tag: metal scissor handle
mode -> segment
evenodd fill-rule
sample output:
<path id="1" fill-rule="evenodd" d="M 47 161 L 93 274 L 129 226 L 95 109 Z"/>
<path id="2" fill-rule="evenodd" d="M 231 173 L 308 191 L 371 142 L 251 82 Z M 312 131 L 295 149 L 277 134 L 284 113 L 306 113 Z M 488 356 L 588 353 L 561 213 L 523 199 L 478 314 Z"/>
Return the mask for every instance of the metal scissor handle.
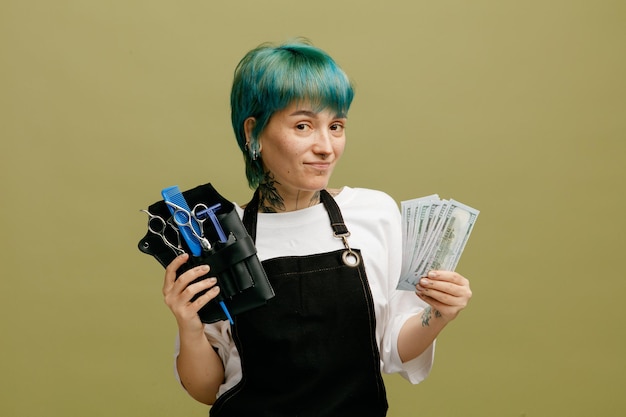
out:
<path id="1" fill-rule="evenodd" d="M 187 227 L 198 241 L 204 250 L 207 250 L 211 249 L 211 244 L 204 236 L 202 229 L 202 223 L 193 215 L 194 209 L 191 213 L 184 208 L 166 200 L 166 204 L 170 207 L 174 209 L 173 218 L 175 223 L 180 227 Z M 193 224 L 192 220 L 198 222 L 197 226 Z M 201 233 L 197 233 L 199 229 Z"/>
<path id="2" fill-rule="evenodd" d="M 171 249 L 178 255 L 185 253 L 180 244 L 180 239 L 177 246 L 173 244 L 169 241 L 165 235 L 165 231 L 168 225 L 168 224 L 161 216 L 154 215 L 147 210 L 143 209 L 139 211 L 146 213 L 149 217 L 148 222 L 148 231 L 156 235 L 160 236 L 165 245 Z M 175 231 L 178 236 L 178 231 L 175 230 Z"/>
<path id="3" fill-rule="evenodd" d="M 197 214 L 201 211 L 207 210 L 207 206 L 206 205 L 202 203 L 198 203 L 198 204 L 194 206 L 191 210 L 191 215 L 196 222 L 198 223 L 200 231 L 200 235 L 204 238 L 204 231 L 203 224 L 207 217 L 203 217 Z"/>
<path id="4" fill-rule="evenodd" d="M 210 218 L 214 228 L 218 235 L 220 242 L 226 242 L 228 239 L 217 217 L 216 212 L 221 207 L 221 203 L 218 203 L 210 207 L 208 207 L 202 203 L 195 207 L 194 208 L 194 214 L 197 219 L 201 219 L 204 221 L 207 217 Z M 200 205 L 201 210 L 195 210 Z"/>

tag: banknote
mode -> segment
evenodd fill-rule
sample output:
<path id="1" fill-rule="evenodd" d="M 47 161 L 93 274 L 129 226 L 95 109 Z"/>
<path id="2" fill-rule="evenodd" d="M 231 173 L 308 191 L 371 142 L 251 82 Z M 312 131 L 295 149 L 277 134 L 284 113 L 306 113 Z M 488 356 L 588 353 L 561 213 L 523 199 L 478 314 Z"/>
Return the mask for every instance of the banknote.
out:
<path id="1" fill-rule="evenodd" d="M 403 251 L 403 259 L 400 279 L 397 288 L 403 290 L 414 291 L 417 283 L 421 277 L 431 270 L 454 270 L 458 263 L 479 215 L 479 211 L 458 201 L 441 199 L 437 194 L 431 195 L 401 202 Z"/>
<path id="2" fill-rule="evenodd" d="M 401 207 L 403 223 L 402 235 L 403 241 L 403 260 L 412 259 L 416 259 L 423 243 L 422 238 L 424 237 L 428 219 L 428 213 L 431 206 L 440 200 L 437 194 L 401 202 Z M 402 276 L 404 275 L 415 267 L 409 262 L 403 262 Z"/>

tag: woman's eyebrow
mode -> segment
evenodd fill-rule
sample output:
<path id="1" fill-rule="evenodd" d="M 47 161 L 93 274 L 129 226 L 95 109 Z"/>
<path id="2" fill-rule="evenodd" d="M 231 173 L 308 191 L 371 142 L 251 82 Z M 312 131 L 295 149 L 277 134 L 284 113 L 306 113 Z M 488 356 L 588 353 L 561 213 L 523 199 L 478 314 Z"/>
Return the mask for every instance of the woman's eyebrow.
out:
<path id="1" fill-rule="evenodd" d="M 292 116 L 298 116 L 302 115 L 310 117 L 317 117 L 317 115 L 318 113 L 311 110 L 296 110 L 289 115 Z"/>
<path id="2" fill-rule="evenodd" d="M 312 110 L 300 109 L 302 110 L 297 110 L 291 113 L 289 116 L 303 116 L 301 115 L 307 116 L 312 118 L 316 118 L 318 116 L 318 112 L 316 112 Z M 334 116 L 334 117 L 338 119 L 343 119 L 347 117 L 343 114 L 339 113 Z"/>

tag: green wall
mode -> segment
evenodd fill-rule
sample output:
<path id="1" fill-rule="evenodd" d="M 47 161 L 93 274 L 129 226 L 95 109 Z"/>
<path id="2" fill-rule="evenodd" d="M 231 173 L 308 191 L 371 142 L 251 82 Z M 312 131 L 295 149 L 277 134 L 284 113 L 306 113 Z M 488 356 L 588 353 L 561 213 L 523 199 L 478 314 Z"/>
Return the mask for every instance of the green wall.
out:
<path id="1" fill-rule="evenodd" d="M 0 253 L 3 269 L 0 296 L 0 416 L 205 416 L 207 408 L 194 402 L 179 388 L 171 373 L 175 323 L 161 296 L 162 270 L 153 260 L 138 252 L 135 245 L 146 229 L 146 217 L 138 211 L 159 198 L 159 189 L 176 183 L 184 188 L 211 181 L 225 196 L 243 203 L 250 195 L 229 123 L 228 95 L 233 67 L 245 52 L 260 43 L 304 35 L 334 56 L 356 82 L 357 97 L 350 115 L 347 150 L 331 184 L 384 189 L 398 201 L 436 192 L 479 208 L 481 215 L 458 270 L 471 280 L 475 295 L 469 308 L 440 337 L 434 370 L 426 382 L 413 387 L 396 376 L 387 377 L 392 416 L 512 416 L 624 416 L 626 325 L 624 260 L 626 152 L 626 4 L 622 1 L 338 1 L 153 1 L 4 0 L 0 5 L 0 165 L 2 180 Z"/>

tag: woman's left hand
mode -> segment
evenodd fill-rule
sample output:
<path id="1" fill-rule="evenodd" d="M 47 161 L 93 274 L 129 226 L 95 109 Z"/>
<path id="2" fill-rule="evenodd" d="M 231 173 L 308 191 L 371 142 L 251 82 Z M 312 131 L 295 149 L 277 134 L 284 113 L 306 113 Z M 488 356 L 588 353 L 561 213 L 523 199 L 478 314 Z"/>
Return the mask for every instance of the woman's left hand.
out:
<path id="1" fill-rule="evenodd" d="M 467 305 L 472 296 L 472 292 L 470 288 L 469 282 L 466 278 L 455 272 L 438 270 L 429 272 L 427 277 L 422 277 L 416 287 L 416 292 L 417 296 L 432 307 L 435 315 L 439 315 L 448 322 L 454 319 Z"/>

